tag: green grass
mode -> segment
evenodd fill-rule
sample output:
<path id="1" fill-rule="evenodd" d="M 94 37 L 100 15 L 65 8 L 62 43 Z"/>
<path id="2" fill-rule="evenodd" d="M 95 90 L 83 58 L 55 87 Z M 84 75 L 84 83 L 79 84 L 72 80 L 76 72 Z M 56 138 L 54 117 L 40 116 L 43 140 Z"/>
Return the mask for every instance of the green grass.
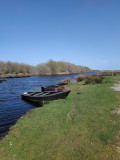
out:
<path id="1" fill-rule="evenodd" d="M 119 92 L 115 92 L 110 88 L 114 82 L 119 80 L 119 77 L 105 77 L 103 84 L 91 85 L 82 85 L 82 83 L 75 83 L 68 85 L 72 90 L 70 94 L 66 99 L 62 100 L 55 101 L 47 103 L 41 108 L 37 108 L 29 112 L 24 116 L 20 118 L 15 126 L 12 127 L 10 132 L 0 143 L 0 160 L 118 160 L 116 149 L 115 137 L 118 133 L 120 129 L 120 116 L 117 114 L 113 114 L 112 111 L 119 109 L 120 102 L 119 98 L 120 94 Z"/>

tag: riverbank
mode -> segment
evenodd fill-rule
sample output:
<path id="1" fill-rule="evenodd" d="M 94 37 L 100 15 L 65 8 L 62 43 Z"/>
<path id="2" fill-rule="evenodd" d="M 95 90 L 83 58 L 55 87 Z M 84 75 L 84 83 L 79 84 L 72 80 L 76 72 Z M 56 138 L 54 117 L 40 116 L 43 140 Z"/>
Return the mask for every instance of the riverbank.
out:
<path id="1" fill-rule="evenodd" d="M 30 77 L 32 75 L 28 74 L 2 74 L 4 75 L 0 75 L 0 78 L 4 79 L 11 78 L 19 78 Z"/>
<path id="2" fill-rule="evenodd" d="M 10 132 L 0 143 L 0 159 L 3 160 L 20 160 L 22 159 L 27 160 L 40 159 L 44 160 L 48 159 L 52 160 L 56 159 L 65 160 L 75 159 L 76 160 L 88 160 L 86 159 L 93 160 L 104 159 L 108 160 L 112 159 L 117 160 L 117 155 L 116 136 L 119 131 L 120 122 L 120 118 L 118 114 L 112 113 L 119 108 L 120 102 L 120 93 L 115 91 L 111 88 L 116 81 L 120 80 L 119 76 L 113 77 L 105 77 L 103 84 L 91 85 L 83 85 L 83 82 L 73 83 L 67 86 L 72 90 L 69 96 L 65 99 L 47 103 L 41 108 L 37 108 L 29 112 L 24 116 L 19 119 L 16 125 L 12 127 Z"/>
<path id="3" fill-rule="evenodd" d="M 4 78 L 2 79 L 7 78 L 21 78 L 33 76 L 59 76 L 66 75 L 70 76 L 68 75 L 81 74 L 85 74 L 89 73 L 87 74 L 91 73 L 98 74 L 98 71 L 93 71 L 92 73 L 92 69 L 91 71 L 85 72 L 77 72 L 71 73 L 65 72 L 61 72 L 54 74 L 45 73 L 40 75 L 38 74 L 21 74 L 23 73 L 15 74 L 4 74 L 0 75 L 0 78 Z"/>

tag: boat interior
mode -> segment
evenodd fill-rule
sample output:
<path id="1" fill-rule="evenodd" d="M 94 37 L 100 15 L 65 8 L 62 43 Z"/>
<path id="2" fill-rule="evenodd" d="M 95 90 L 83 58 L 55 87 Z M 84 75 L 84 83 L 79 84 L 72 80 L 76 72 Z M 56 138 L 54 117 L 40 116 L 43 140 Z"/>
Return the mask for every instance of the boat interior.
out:
<path id="1" fill-rule="evenodd" d="M 43 96 L 53 94 L 57 92 L 27 92 L 27 95 L 32 96 L 41 96 L 42 95 Z"/>

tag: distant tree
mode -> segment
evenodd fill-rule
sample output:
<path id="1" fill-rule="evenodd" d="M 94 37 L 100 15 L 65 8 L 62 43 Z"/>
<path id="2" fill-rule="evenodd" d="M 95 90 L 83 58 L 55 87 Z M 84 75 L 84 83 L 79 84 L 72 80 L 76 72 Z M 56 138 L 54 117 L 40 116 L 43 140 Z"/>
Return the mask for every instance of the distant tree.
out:
<path id="1" fill-rule="evenodd" d="M 47 63 L 42 63 L 44 64 L 40 64 L 36 67 L 37 69 L 38 76 L 39 75 L 49 75 L 51 72 L 50 68 L 45 64 Z"/>
<path id="2" fill-rule="evenodd" d="M 2 63 L 0 60 L 0 74 L 3 74 L 4 73 L 4 69 L 5 65 L 3 61 Z"/>
<path id="3" fill-rule="evenodd" d="M 56 62 L 52 60 L 50 60 L 47 64 L 47 65 L 50 69 L 51 73 L 51 75 L 53 75 L 57 74 L 58 70 Z"/>

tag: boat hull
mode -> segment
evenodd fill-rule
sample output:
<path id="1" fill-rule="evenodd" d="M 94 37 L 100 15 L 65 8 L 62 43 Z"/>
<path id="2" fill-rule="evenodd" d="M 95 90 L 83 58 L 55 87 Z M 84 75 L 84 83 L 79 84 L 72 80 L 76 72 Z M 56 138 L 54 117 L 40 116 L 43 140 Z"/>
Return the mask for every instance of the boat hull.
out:
<path id="1" fill-rule="evenodd" d="M 63 86 L 68 84 L 66 83 L 60 83 L 58 84 L 45 87 L 41 87 L 42 91 L 55 91 L 58 87 Z"/>
<path id="2" fill-rule="evenodd" d="M 44 101 L 51 101 L 55 100 L 62 99 L 66 98 L 71 91 L 69 89 L 68 91 L 54 92 L 44 92 L 44 94 L 42 95 L 38 95 L 43 93 L 41 92 L 27 92 L 21 95 L 22 97 L 22 99 L 26 100 L 35 104 L 41 104 L 42 105 Z M 33 95 L 29 95 L 32 94 L 33 93 Z"/>

